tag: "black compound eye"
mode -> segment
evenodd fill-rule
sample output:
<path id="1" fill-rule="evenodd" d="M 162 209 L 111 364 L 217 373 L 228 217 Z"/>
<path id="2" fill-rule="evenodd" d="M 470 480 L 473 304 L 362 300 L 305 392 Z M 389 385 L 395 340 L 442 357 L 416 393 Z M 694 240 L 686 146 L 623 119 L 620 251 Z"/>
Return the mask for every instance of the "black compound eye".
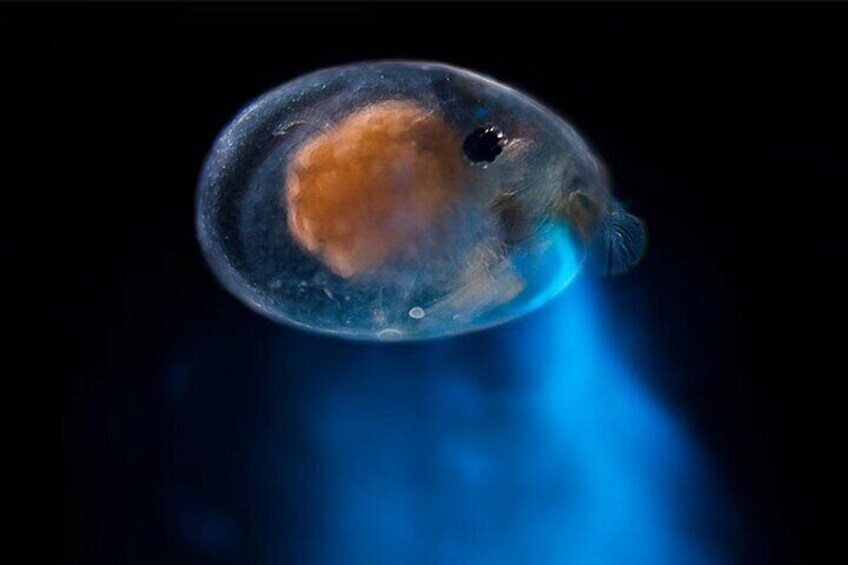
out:
<path id="1" fill-rule="evenodd" d="M 486 162 L 491 163 L 502 152 L 505 141 L 504 133 L 497 127 L 493 125 L 488 125 L 476 129 L 467 136 L 463 143 L 463 151 L 468 159 L 475 163 Z"/>

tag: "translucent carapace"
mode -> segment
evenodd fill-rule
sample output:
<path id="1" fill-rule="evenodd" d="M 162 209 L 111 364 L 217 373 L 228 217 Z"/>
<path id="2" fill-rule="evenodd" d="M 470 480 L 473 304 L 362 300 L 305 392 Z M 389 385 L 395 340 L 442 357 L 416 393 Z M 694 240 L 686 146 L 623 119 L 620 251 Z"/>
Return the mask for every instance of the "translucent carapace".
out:
<path id="1" fill-rule="evenodd" d="M 606 271 L 619 274 L 639 261 L 645 246 L 643 225 L 612 199 L 601 165 L 574 129 L 555 113 L 523 94 L 483 76 L 443 64 L 411 62 L 377 62 L 321 70 L 288 82 L 252 102 L 220 134 L 206 161 L 199 185 L 197 207 L 198 234 L 207 260 L 225 286 L 248 305 L 274 319 L 308 329 L 359 339 L 400 340 L 455 334 L 498 324 L 542 305 L 570 283 L 591 251 Z"/>

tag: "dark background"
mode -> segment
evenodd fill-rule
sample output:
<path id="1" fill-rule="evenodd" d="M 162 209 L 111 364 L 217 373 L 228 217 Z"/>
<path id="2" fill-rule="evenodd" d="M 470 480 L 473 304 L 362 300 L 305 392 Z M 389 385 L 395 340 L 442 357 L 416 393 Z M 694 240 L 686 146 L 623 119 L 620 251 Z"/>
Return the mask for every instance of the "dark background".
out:
<path id="1" fill-rule="evenodd" d="M 158 388 L 148 378 L 197 335 L 214 336 L 219 347 L 250 342 L 271 324 L 250 313 L 218 287 L 199 254 L 193 223 L 194 187 L 203 158 L 218 131 L 251 98 L 306 71 L 361 59 L 406 58 L 439 60 L 477 70 L 524 89 L 563 112 L 594 145 L 614 175 L 617 193 L 649 225 L 651 248 L 636 274 L 613 283 L 616 304 L 651 320 L 664 363 L 685 369 L 686 378 L 659 373 L 651 384 L 711 456 L 748 533 L 730 543 L 747 562 L 812 563 L 827 544 L 825 509 L 836 494 L 830 476 L 843 445 L 825 438 L 836 429 L 839 388 L 843 379 L 837 273 L 846 256 L 840 234 L 846 188 L 846 17 L 837 5 L 651 5 L 517 6 L 474 4 L 461 6 L 107 6 L 4 6 L 0 11 L 13 79 L 4 86 L 16 92 L 13 166 L 23 166 L 23 178 L 4 187 L 17 237 L 6 242 L 14 310 L 26 311 L 15 332 L 38 348 L 26 350 L 40 406 L 57 421 L 49 442 L 27 452 L 53 447 L 61 454 L 43 516 L 69 563 L 127 562 L 128 547 L 141 551 L 146 563 L 195 562 L 171 544 L 161 529 L 156 489 L 174 470 L 174 418 L 157 400 Z M 233 413 L 252 410 L 262 400 L 248 378 L 215 392 L 231 396 Z M 248 423 L 215 430 L 228 446 L 251 434 Z M 283 329 L 294 347 L 320 350 L 323 340 Z M 485 350 L 488 331 L 467 339 L 469 349 Z"/>

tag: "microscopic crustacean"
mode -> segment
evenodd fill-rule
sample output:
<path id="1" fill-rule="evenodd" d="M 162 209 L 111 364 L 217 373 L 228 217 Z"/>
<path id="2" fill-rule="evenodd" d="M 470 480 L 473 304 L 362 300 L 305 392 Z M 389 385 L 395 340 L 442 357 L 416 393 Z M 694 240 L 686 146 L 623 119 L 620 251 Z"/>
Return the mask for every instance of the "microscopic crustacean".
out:
<path id="1" fill-rule="evenodd" d="M 613 275 L 627 270 L 640 260 L 646 246 L 643 224 L 612 198 L 604 168 L 572 127 L 546 107 L 514 89 L 467 70 L 435 63 L 389 61 L 356 64 L 319 71 L 296 79 L 270 91 L 246 107 L 220 134 L 206 161 L 199 184 L 197 202 L 198 234 L 207 260 L 223 284 L 248 305 L 273 319 L 317 331 L 361 339 L 414 339 L 454 334 L 495 325 L 537 308 L 565 288 L 589 257 Z"/>

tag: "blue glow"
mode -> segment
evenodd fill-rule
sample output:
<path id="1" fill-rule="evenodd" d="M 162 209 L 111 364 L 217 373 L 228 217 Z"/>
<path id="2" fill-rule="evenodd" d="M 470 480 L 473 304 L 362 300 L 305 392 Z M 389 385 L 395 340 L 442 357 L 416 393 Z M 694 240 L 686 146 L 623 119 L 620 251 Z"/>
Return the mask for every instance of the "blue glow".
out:
<path id="1" fill-rule="evenodd" d="M 487 334 L 399 347 L 366 347 L 328 342 L 328 354 L 311 360 L 303 378 L 312 382 L 297 411 L 307 422 L 305 439 L 316 462 L 299 481 L 311 489 L 319 541 L 304 550 L 313 562 L 330 564 L 419 563 L 486 565 L 527 563 L 537 565 L 644 565 L 723 563 L 726 559 L 704 528 L 719 501 L 705 498 L 710 488 L 703 462 L 676 422 L 651 396 L 615 349 L 613 336 L 607 334 L 603 307 L 585 277 L 574 282 L 559 298 L 536 314 Z M 281 482 L 292 481 L 293 457 L 280 456 Z M 281 370 L 292 371 L 303 358 L 289 356 L 276 360 Z M 280 386 L 280 403 L 291 393 Z M 279 557 L 269 548 L 268 564 Z"/>
<path id="2" fill-rule="evenodd" d="M 541 274 L 535 273 L 534 280 L 546 281 L 545 286 L 530 293 L 532 297 L 526 305 L 521 309 L 522 314 L 532 312 L 549 302 L 574 281 L 581 267 L 583 257 L 579 245 L 567 226 L 560 224 L 547 227 L 544 238 L 549 241 L 551 246 L 549 253 L 552 257 L 549 261 L 539 262 L 537 258 L 519 256 L 515 259 L 517 267 L 524 273 L 531 273 L 540 266 L 534 263 L 542 263 L 546 266 L 550 266 L 552 272 Z"/>
<path id="3" fill-rule="evenodd" d="M 179 511 L 177 515 L 178 528 L 186 541 L 193 546 L 208 552 L 224 552 L 230 550 L 235 544 L 239 536 L 238 527 L 230 516 L 221 512 L 205 508 L 186 506 Z"/>

